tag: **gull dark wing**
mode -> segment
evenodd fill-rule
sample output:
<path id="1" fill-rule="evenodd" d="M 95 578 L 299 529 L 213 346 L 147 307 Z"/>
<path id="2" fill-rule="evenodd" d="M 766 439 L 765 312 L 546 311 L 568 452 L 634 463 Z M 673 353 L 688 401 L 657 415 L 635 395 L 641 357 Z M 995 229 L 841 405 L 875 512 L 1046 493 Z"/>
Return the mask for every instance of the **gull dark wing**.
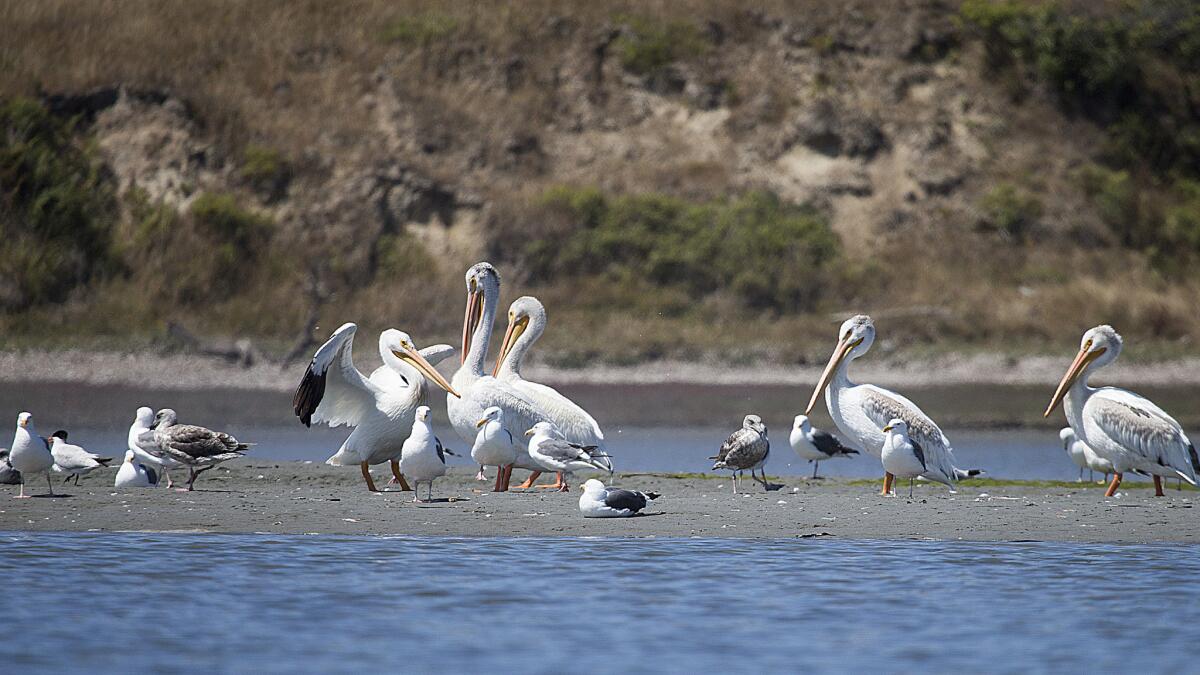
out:
<path id="1" fill-rule="evenodd" d="M 193 425 L 175 425 L 163 430 L 162 443 L 167 449 L 182 453 L 193 458 L 204 458 L 234 452 L 245 449 L 243 444 L 239 444 L 232 436 Z"/>
<path id="2" fill-rule="evenodd" d="M 646 507 L 648 500 L 648 496 L 640 492 L 622 489 L 609 489 L 606 493 L 604 501 L 605 505 L 611 508 L 620 510 L 625 509 L 634 512 L 638 512 Z"/>
<path id="3" fill-rule="evenodd" d="M 557 439 L 550 439 L 543 442 L 538 448 L 541 453 L 557 461 L 571 461 L 583 459 L 585 457 L 590 458 L 590 452 L 596 449 L 598 446 L 584 446 Z"/>
<path id="4" fill-rule="evenodd" d="M 158 476 L 156 471 L 150 467 L 144 466 L 146 465 L 138 464 L 146 473 L 149 481 L 151 485 L 157 485 L 159 481 Z"/>
<path id="5" fill-rule="evenodd" d="M 440 440 L 435 435 L 435 446 L 436 452 L 440 461 L 445 465 L 445 451 L 442 444 Z"/>
<path id="6" fill-rule="evenodd" d="M 909 440 L 912 446 L 914 454 L 924 469 L 927 468 L 924 451 L 919 443 L 915 440 L 910 438 Z"/>
<path id="7" fill-rule="evenodd" d="M 812 434 L 812 441 L 819 451 L 828 456 L 832 457 L 842 455 L 858 454 L 858 450 L 854 450 L 843 445 L 838 438 L 826 431 L 814 428 Z"/>

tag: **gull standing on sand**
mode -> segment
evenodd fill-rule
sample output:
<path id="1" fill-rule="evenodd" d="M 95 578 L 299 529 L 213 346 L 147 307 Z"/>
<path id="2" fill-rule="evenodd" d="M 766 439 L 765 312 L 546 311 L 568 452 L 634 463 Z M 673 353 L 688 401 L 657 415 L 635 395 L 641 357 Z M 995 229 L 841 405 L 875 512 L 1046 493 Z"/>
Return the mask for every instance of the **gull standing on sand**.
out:
<path id="1" fill-rule="evenodd" d="M 477 434 L 477 423 L 483 416 L 485 410 L 493 406 L 502 408 L 506 427 L 519 433 L 548 418 L 536 404 L 510 384 L 485 373 L 484 368 L 499 300 L 500 276 L 490 263 L 480 262 L 468 269 L 465 276 L 467 295 L 462 337 L 461 366 L 451 379 L 454 389 L 461 393 L 461 398 L 447 396 L 447 413 L 451 425 L 464 442 L 473 443 Z M 523 448 L 514 463 L 515 467 L 535 472 L 544 470 Z"/>
<path id="2" fill-rule="evenodd" d="M 356 427 L 335 454 L 325 461 L 328 465 L 359 466 L 369 492 L 379 492 L 369 471 L 370 466 L 389 462 L 393 476 L 390 483 L 399 483 L 403 491 L 409 488 L 399 467 L 403 441 L 412 425 L 416 409 L 428 400 L 428 382 L 433 382 L 456 398 L 459 394 L 433 366 L 454 352 L 450 345 L 435 345 L 419 351 L 408 334 L 393 328 L 381 332 L 378 347 L 383 364 L 367 378 L 354 366 L 352 353 L 357 324 L 345 323 L 315 353 L 298 386 L 293 401 L 294 412 L 305 426 L 310 426 L 313 420 L 335 427 L 345 425 Z"/>
<path id="3" fill-rule="evenodd" d="M 169 470 L 185 466 L 167 456 L 157 456 L 153 454 L 154 444 L 152 429 L 154 423 L 155 413 L 150 407 L 142 406 L 137 409 L 134 421 L 131 425 L 127 437 L 127 446 L 129 450 L 133 451 L 139 462 L 154 467 L 167 479 L 166 488 L 173 488 L 174 484 L 169 474 Z"/>
<path id="4" fill-rule="evenodd" d="M 594 446 L 585 446 L 567 441 L 552 422 L 543 421 L 536 424 L 524 433 L 529 437 L 528 448 L 529 454 L 544 470 L 564 474 L 558 492 L 569 492 L 569 483 L 574 471 L 593 469 L 611 474 L 611 461 Z"/>
<path id="5" fill-rule="evenodd" d="M 789 441 L 792 448 L 800 457 L 814 464 L 812 479 L 818 479 L 818 469 L 820 461 L 841 457 L 848 457 L 858 454 L 858 451 L 847 447 L 838 439 L 830 433 L 812 426 L 807 415 L 797 415 L 794 419 L 793 427 L 789 436 Z"/>
<path id="6" fill-rule="evenodd" d="M 470 453 L 473 461 L 481 466 L 497 466 L 497 475 L 493 492 L 508 491 L 512 467 L 521 449 L 511 432 L 504 425 L 503 410 L 495 405 L 485 410 L 482 418 L 477 423 L 478 431 Z"/>
<path id="7" fill-rule="evenodd" d="M 758 415 L 750 414 L 745 417 L 742 428 L 731 434 L 721 447 L 718 456 L 708 457 L 717 461 L 712 465 L 713 470 L 727 469 L 733 471 L 733 493 L 737 494 L 737 476 L 744 470 L 750 470 L 752 478 L 762 483 L 766 491 L 771 487 L 766 480 L 765 469 L 761 479 L 755 476 L 754 469 L 761 469 L 768 458 L 770 449 L 766 426 Z"/>
<path id="8" fill-rule="evenodd" d="M 589 413 L 573 401 L 551 387 L 525 379 L 520 371 L 525 355 L 543 333 L 547 324 L 547 316 L 543 303 L 531 296 L 521 296 L 510 305 L 507 327 L 496 362 L 493 374 L 500 381 L 509 384 L 535 404 L 556 427 L 565 439 L 576 444 L 597 448 L 601 454 L 605 453 L 605 437 L 598 423 Z M 530 487 L 538 475 L 536 471 L 521 487 Z M 540 487 L 559 488 L 562 480 L 561 474 L 554 485 Z"/>
<path id="9" fill-rule="evenodd" d="M 54 459 L 49 449 L 47 441 L 36 434 L 32 424 L 32 415 L 28 412 L 21 412 L 18 417 L 16 430 L 9 456 L 9 460 L 15 470 L 20 472 L 22 478 L 19 493 L 15 498 L 29 498 L 24 493 L 25 482 L 38 474 L 45 474 L 50 496 L 54 495 L 49 473 L 54 465 Z"/>
<path id="10" fill-rule="evenodd" d="M 908 424 L 903 420 L 895 417 L 882 429 L 885 434 L 884 446 L 881 451 L 881 462 L 885 470 L 894 477 L 909 479 L 910 486 L 909 497 L 913 497 L 913 484 L 918 475 L 948 485 L 954 492 L 954 467 L 941 455 L 942 465 L 933 464 L 933 457 L 927 457 L 921 445 L 908 435 Z"/>
<path id="11" fill-rule="evenodd" d="M 66 431 L 56 431 L 50 438 L 52 456 L 54 460 L 53 471 L 67 474 L 64 484 L 74 477 L 76 486 L 80 476 L 86 475 L 99 468 L 107 467 L 112 458 L 104 457 L 86 451 L 83 447 L 66 443 Z"/>
<path id="12" fill-rule="evenodd" d="M 936 467 L 954 466 L 953 452 L 949 441 L 937 425 L 910 400 L 895 392 L 868 384 L 857 384 L 849 380 L 848 369 L 850 363 L 868 352 L 875 338 L 875 328 L 869 316 L 856 315 L 843 323 L 839 330 L 839 341 L 813 392 L 804 414 L 809 414 L 824 391 L 828 410 L 837 427 L 856 449 L 863 450 L 876 457 L 881 457 L 885 436 L 882 430 L 893 418 L 906 421 L 910 437 L 919 443 L 925 453 L 926 463 Z M 954 468 L 953 479 L 958 480 L 980 474 L 978 470 L 965 470 Z M 893 475 L 885 470 L 882 494 L 889 494 L 892 489 Z M 939 480 L 935 476 L 929 475 L 930 480 Z"/>
<path id="13" fill-rule="evenodd" d="M 419 496 L 419 487 L 423 482 L 428 484 L 428 501 L 432 501 L 432 490 L 434 479 L 445 475 L 447 471 L 445 459 L 446 452 L 441 443 L 432 430 L 430 418 L 430 407 L 422 405 L 416 409 L 410 435 L 403 443 L 400 465 L 401 472 L 413 480 L 414 502 L 421 503 L 426 500 L 421 500 Z"/>
<path id="14" fill-rule="evenodd" d="M 1080 440 L 1102 458 L 1112 462 L 1114 476 L 1104 496 L 1111 497 L 1120 485 L 1125 471 L 1141 471 L 1152 475 L 1157 496 L 1163 496 L 1162 477 L 1178 477 L 1196 486 L 1200 460 L 1193 445 L 1177 421 L 1148 399 L 1130 391 L 1114 387 L 1091 388 L 1087 382 L 1094 373 L 1117 359 L 1123 347 L 1123 339 L 1111 326 L 1101 325 L 1084 332 L 1079 351 L 1062 378 L 1044 414 L 1047 418 L 1061 401 L 1068 423 Z"/>
<path id="15" fill-rule="evenodd" d="M 1081 459 L 1082 463 L 1080 471 L 1079 482 L 1082 482 L 1082 470 L 1086 467 L 1089 471 L 1089 480 L 1094 480 L 1094 472 L 1100 472 L 1104 474 L 1104 482 L 1108 484 L 1109 476 L 1113 471 L 1113 466 L 1111 462 L 1099 456 L 1089 447 L 1078 439 L 1073 429 L 1066 427 L 1060 430 L 1060 438 L 1063 442 L 1073 462 L 1078 465 Z"/>
<path id="16" fill-rule="evenodd" d="M 132 449 L 126 451 L 124 460 L 115 477 L 114 486 L 118 488 L 145 487 L 153 487 L 158 485 L 158 476 L 154 470 L 139 462 L 134 461 L 138 457 Z"/>
<path id="17" fill-rule="evenodd" d="M 579 501 L 580 511 L 585 518 L 601 518 L 628 517 L 636 514 L 661 495 L 653 492 L 648 493 L 604 486 L 602 482 L 596 479 L 589 479 L 583 485 L 584 492 Z"/>
<path id="18" fill-rule="evenodd" d="M 223 462 L 242 457 L 251 444 L 242 443 L 229 434 L 194 425 L 177 424 L 177 413 L 171 409 L 161 409 L 156 415 L 151 437 L 153 441 L 152 453 L 173 459 L 188 467 L 189 475 L 186 491 L 192 491 L 197 476 Z"/>

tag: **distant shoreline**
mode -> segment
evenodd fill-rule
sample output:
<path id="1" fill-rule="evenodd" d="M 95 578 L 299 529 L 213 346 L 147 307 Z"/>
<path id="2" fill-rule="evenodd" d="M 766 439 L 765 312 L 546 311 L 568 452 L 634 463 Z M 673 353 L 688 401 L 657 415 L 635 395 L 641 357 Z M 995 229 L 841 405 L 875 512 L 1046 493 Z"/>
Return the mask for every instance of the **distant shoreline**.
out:
<path id="1" fill-rule="evenodd" d="M 283 367 L 275 363 L 262 363 L 244 368 L 219 358 L 197 355 L 81 350 L 56 350 L 0 351 L 0 383 L 55 382 L 95 385 L 125 385 L 154 390 L 240 389 L 290 392 L 296 385 L 304 364 L 298 361 Z M 656 384 L 761 385 L 812 386 L 821 373 L 822 366 L 785 364 L 723 365 L 699 362 L 658 361 L 635 365 L 601 365 L 567 369 L 538 364 L 526 365 L 525 376 L 552 385 L 652 385 Z M 936 359 L 867 359 L 853 367 L 855 380 L 902 388 L 961 384 L 1054 386 L 1069 363 L 1069 358 L 1034 356 L 1014 360 L 1002 356 L 952 354 Z M 1103 373 L 1104 384 L 1162 387 L 1200 385 L 1200 357 L 1144 364 L 1118 363 Z M 374 369 L 378 361 L 365 354 L 359 367 L 364 370 Z M 448 373 L 458 368 L 456 359 L 443 362 L 440 369 Z"/>

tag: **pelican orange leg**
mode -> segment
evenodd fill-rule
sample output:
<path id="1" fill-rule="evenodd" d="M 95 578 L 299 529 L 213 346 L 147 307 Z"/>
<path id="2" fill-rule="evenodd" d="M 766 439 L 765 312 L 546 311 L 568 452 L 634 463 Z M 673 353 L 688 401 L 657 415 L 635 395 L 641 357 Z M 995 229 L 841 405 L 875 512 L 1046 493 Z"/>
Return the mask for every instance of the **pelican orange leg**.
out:
<path id="1" fill-rule="evenodd" d="M 390 465 L 393 476 L 389 484 L 399 484 L 401 488 L 401 491 L 412 491 L 404 476 L 400 473 L 398 460 L 391 460 Z"/>
<path id="2" fill-rule="evenodd" d="M 516 485 L 517 489 L 528 489 L 534 487 L 534 481 L 541 475 L 541 471 L 533 471 L 530 475 L 525 482 L 517 486 Z"/>
<path id="3" fill-rule="evenodd" d="M 1161 497 L 1165 496 L 1162 487 L 1162 480 L 1160 476 L 1154 474 L 1153 479 L 1155 490 L 1155 497 Z"/>
<path id="4" fill-rule="evenodd" d="M 1120 486 L 1122 479 L 1122 474 L 1119 472 L 1113 474 L 1113 479 L 1105 493 L 1105 497 L 1112 497 Z"/>
<path id="5" fill-rule="evenodd" d="M 880 494 L 884 496 L 890 495 L 891 493 L 894 477 L 890 472 L 885 472 L 884 480 L 882 490 Z"/>
<path id="6" fill-rule="evenodd" d="M 365 461 L 360 463 L 361 471 L 369 491 L 374 492 L 380 492 L 376 486 L 370 473 L 368 463 Z"/>

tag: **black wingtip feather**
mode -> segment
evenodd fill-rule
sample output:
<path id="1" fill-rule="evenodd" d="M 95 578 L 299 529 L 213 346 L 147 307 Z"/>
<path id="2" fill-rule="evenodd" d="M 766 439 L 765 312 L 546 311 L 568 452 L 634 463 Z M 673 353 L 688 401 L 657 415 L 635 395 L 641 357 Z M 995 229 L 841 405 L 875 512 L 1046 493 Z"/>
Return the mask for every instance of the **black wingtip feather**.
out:
<path id="1" fill-rule="evenodd" d="M 293 398 L 293 406 L 294 412 L 303 424 L 307 427 L 311 427 L 312 416 L 322 400 L 325 390 L 327 373 L 316 374 L 311 364 L 306 370 Z"/>

